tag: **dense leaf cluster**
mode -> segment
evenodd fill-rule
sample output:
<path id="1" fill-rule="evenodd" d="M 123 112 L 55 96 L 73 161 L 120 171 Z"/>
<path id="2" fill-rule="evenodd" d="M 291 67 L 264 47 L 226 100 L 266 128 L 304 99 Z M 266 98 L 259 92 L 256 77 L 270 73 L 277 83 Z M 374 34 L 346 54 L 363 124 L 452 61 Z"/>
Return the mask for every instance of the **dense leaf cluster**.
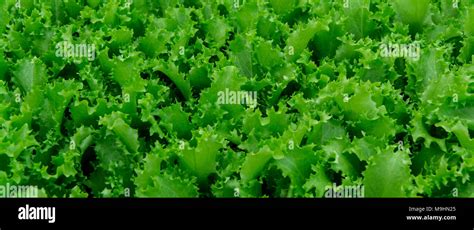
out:
<path id="1" fill-rule="evenodd" d="M 364 185 L 366 197 L 431 197 L 474 196 L 474 156 L 474 2 L 470 0 L 451 1 L 407 0 L 217 0 L 55 0 L 45 1 L 23 0 L 0 0 L 0 183 L 37 185 L 47 197 L 123 197 L 129 195 L 138 197 L 323 197 L 328 187 Z M 218 103 L 218 93 L 227 90 L 257 92 L 257 105 Z M 396 55 L 381 56 L 381 44 L 415 44 L 420 46 L 419 58 L 415 59 Z M 58 55 L 58 43 L 95 45 L 94 58 Z"/>

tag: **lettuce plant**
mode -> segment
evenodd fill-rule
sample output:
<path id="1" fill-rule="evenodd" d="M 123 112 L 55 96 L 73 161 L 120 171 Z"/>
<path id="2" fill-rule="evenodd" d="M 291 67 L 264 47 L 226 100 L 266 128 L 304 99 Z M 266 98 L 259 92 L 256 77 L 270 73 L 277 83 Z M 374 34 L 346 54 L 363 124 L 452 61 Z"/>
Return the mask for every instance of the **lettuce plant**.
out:
<path id="1" fill-rule="evenodd" d="M 70 0 L 66 1 L 0 0 L 0 184 L 34 185 L 40 189 L 40 196 L 54 197 L 327 197 L 328 191 L 352 187 L 363 188 L 365 197 L 474 197 L 474 1 L 470 0 L 219 0 Z"/>

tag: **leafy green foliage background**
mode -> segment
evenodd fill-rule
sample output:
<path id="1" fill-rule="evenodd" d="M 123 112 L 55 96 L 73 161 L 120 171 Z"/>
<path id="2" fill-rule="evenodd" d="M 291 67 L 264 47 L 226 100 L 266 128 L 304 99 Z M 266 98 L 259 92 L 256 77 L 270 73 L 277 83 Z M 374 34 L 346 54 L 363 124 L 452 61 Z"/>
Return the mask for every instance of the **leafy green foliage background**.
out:
<path id="1" fill-rule="evenodd" d="M 452 6 L 453 0 L 432 1 L 428 0 L 410 1 L 350 0 L 347 8 L 342 0 L 251 0 L 236 2 L 232 0 L 133 0 L 128 8 L 127 1 L 109 0 L 57 0 L 45 1 L 21 0 L 21 8 L 15 8 L 16 0 L 0 0 L 0 183 L 36 185 L 41 189 L 41 195 L 49 197 L 124 197 L 127 188 L 133 197 L 323 197 L 326 185 L 364 185 L 366 197 L 474 197 L 474 79 L 474 1 L 460 0 L 458 9 Z M 84 58 L 64 59 L 55 55 L 55 44 L 64 41 L 79 44 L 94 44 L 97 48 L 96 59 L 91 62 Z M 407 58 L 383 58 L 378 54 L 380 43 L 408 44 L 417 41 L 421 46 L 421 58 L 417 61 Z M 258 105 L 255 109 L 245 105 L 217 105 L 217 92 L 226 90 L 258 91 Z"/>

